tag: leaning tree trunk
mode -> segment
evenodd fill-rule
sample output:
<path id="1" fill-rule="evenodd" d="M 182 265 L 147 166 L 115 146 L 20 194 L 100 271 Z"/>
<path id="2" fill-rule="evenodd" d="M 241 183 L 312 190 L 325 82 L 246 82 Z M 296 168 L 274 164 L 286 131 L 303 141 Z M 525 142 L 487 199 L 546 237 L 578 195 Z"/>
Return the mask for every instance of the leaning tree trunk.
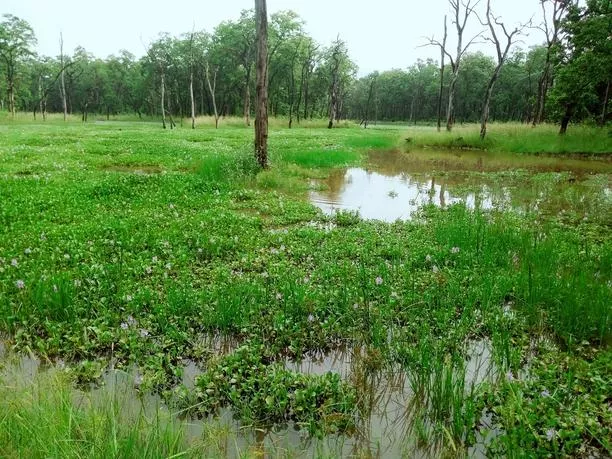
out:
<path id="1" fill-rule="evenodd" d="M 501 67 L 498 66 L 495 70 L 493 75 L 490 80 L 485 94 L 485 100 L 483 105 L 483 109 L 481 118 L 480 139 L 484 140 L 487 130 L 487 125 L 489 118 L 490 107 L 490 103 L 494 86 L 499 74 Z"/>
<path id="2" fill-rule="evenodd" d="M 268 134 L 268 114 L 267 110 L 268 98 L 268 45 L 267 41 L 268 35 L 267 9 L 266 0 L 255 0 L 256 31 L 257 37 L 257 74 L 256 95 L 257 99 L 255 129 L 255 153 L 257 161 L 262 168 L 266 168 L 268 163 L 268 150 L 267 146 Z"/>

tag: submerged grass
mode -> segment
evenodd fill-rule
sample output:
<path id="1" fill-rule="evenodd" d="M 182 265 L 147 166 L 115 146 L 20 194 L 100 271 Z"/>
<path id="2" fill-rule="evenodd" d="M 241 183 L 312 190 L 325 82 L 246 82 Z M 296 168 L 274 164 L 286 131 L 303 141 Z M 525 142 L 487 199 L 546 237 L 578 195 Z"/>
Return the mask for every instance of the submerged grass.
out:
<path id="1" fill-rule="evenodd" d="M 0 132 L 0 327 L 15 348 L 66 362 L 71 381 L 96 381 L 110 362 L 125 369 L 137 364 L 143 375 L 140 391 L 155 390 L 170 400 L 230 407 L 245 424 L 271 429 L 292 419 L 313 435 L 334 430 L 349 435 L 368 413 L 354 394 L 364 392 L 357 382 L 332 377 L 312 378 L 285 370 L 280 362 L 342 346 L 366 348 L 361 381 L 384 368 L 405 371 L 419 405 L 414 412 L 414 429 L 424 441 L 444 444 L 448 455 L 458 454 L 476 441 L 482 410 L 487 409 L 499 434 L 491 450 L 511 455 L 522 449 L 540 456 L 610 450 L 602 435 L 609 426 L 609 416 L 600 410 L 608 390 L 603 362 L 609 361 L 612 252 L 608 227 L 602 221 L 494 211 L 470 211 L 460 204 L 443 210 L 427 206 L 414 221 L 389 224 L 363 220 L 350 211 L 327 217 L 303 199 L 310 179 L 324 177 L 335 167 L 357 164 L 370 148 L 390 149 L 399 142 L 397 130 L 272 129 L 271 134 L 271 168 L 259 173 L 251 156 L 251 130 L 235 127 L 165 130 L 148 123 L 36 124 L 15 122 Z M 43 456 L 137 455 L 146 439 L 152 457 L 190 452 L 178 428 L 125 422 L 110 402 L 101 427 L 90 434 L 92 413 L 77 411 L 55 391 L 37 404 L 23 387 L 4 399 L 7 427 L 1 442 L 9 455 L 22 449 Z M 466 368 L 472 342 L 490 341 L 497 377 L 471 383 Z M 543 410 L 532 404 L 541 388 L 564 384 L 569 373 L 573 379 L 564 394 L 565 411 Z M 222 334 L 244 344 L 241 352 L 210 360 L 215 351 L 207 337 Z M 197 361 L 206 369 L 195 390 L 180 386 L 185 360 Z M 511 430 L 528 415 L 536 441 L 519 439 Z M 594 391 L 581 393 L 585 403 L 571 403 L 583 380 L 595 378 Z M 55 408 L 61 413 L 60 424 L 39 425 L 37 420 Z M 66 432 L 64 419 L 76 419 L 84 431 Z M 530 363 L 535 359 L 554 362 L 559 371 Z M 536 336 L 550 340 L 550 347 L 534 346 Z M 547 426 L 555 429 L 554 441 L 545 442 Z M 5 379 L 1 388 L 8 395 L 11 382 Z M 572 416 L 593 422 L 571 423 Z M 77 434 L 86 440 L 71 444 Z"/>

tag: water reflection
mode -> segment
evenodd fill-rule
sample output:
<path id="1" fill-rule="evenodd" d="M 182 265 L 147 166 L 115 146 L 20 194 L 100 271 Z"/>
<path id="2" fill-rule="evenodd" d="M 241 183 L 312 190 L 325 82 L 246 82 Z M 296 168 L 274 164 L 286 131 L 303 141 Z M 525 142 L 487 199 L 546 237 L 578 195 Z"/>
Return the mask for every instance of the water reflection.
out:
<path id="1" fill-rule="evenodd" d="M 419 152 L 405 153 L 393 151 L 389 152 L 375 152 L 370 155 L 367 167 L 335 171 L 323 184 L 324 191 L 311 191 L 310 200 L 329 215 L 339 210 L 358 211 L 363 218 L 383 220 L 387 222 L 410 219 L 412 213 L 424 205 L 432 204 L 442 208 L 462 201 L 468 208 L 531 211 L 553 214 L 563 210 L 577 209 L 581 211 L 589 212 L 583 205 L 593 197 L 610 200 L 609 176 L 612 171 L 612 162 L 606 159 L 597 160 L 564 159 L 526 155 L 509 155 L 469 152 L 463 153 L 435 152 Z M 594 176 L 601 177 L 598 183 L 588 183 Z"/>

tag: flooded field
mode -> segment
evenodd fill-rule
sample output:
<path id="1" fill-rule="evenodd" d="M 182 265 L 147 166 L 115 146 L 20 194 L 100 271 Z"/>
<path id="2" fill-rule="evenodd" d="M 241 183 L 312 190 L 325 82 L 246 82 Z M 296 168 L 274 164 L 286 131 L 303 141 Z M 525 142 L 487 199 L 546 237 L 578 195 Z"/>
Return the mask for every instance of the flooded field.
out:
<path id="1" fill-rule="evenodd" d="M 263 429 L 241 423 L 239 414 L 228 408 L 221 409 L 217 416 L 211 416 L 201 419 L 186 414 L 189 410 L 181 409 L 162 395 L 140 390 L 142 375 L 137 367 L 122 369 L 111 364 L 93 384 L 70 390 L 70 402 L 77 410 L 85 408 L 102 411 L 109 406 L 117 406 L 122 420 L 136 423 L 141 416 L 156 420 L 165 428 L 182 428 L 186 442 L 195 443 L 212 432 L 219 436 L 215 440 L 217 449 L 226 457 L 236 458 L 252 454 L 268 457 L 319 457 L 324 454 L 342 457 L 412 457 L 425 458 L 437 455 L 443 443 L 418 444 L 418 434 L 421 405 L 410 377 L 399 368 L 373 371 L 367 368 L 369 357 L 365 348 L 347 348 L 324 353 L 313 353 L 298 361 L 287 359 L 283 362 L 287 370 L 306 375 L 323 376 L 327 374 L 338 374 L 341 379 L 357 387 L 359 411 L 355 429 L 351 434 L 329 435 L 323 438 L 311 438 L 293 424 Z M 65 377 L 70 371 L 63 362 L 43 362 L 35 356 L 18 356 L 6 350 L 4 344 L 0 342 L 0 380 L 11 381 L 12 388 L 29 391 L 34 394 L 45 389 L 44 381 Z M 491 358 L 491 342 L 477 341 L 469 346 L 464 375 L 466 390 L 470 391 L 495 376 Z M 188 361 L 182 369 L 181 387 L 191 390 L 195 388 L 197 380 L 205 371 L 196 362 Z M 230 352 L 238 346 L 234 340 L 216 337 L 209 340 L 212 348 L 221 355 Z M 483 453 L 487 438 L 479 436 L 476 444 L 467 451 L 469 457 L 485 457 Z M 486 428 L 487 416 L 483 415 L 480 421 Z"/>
<path id="2" fill-rule="evenodd" d="M 585 216 L 599 210 L 597 206 L 605 203 L 609 207 L 611 194 L 612 159 L 578 159 L 477 152 L 438 152 L 426 150 L 415 152 L 387 151 L 370 153 L 366 167 L 338 170 L 319 185 L 319 189 L 310 193 L 311 201 L 329 215 L 339 210 L 358 211 L 362 218 L 389 221 L 410 219 L 413 212 L 425 205 L 431 204 L 444 208 L 455 203 L 464 203 L 470 208 L 508 210 L 554 215 L 560 212 L 577 211 Z"/>

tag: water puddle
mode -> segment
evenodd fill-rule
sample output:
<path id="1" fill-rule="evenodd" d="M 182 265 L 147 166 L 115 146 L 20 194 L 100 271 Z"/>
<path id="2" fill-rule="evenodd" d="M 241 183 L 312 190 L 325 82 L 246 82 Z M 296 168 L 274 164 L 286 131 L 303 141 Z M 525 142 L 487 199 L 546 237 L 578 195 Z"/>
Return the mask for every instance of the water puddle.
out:
<path id="1" fill-rule="evenodd" d="M 535 211 L 545 214 L 555 214 L 561 211 L 576 210 L 587 214 L 590 209 L 588 203 L 593 201 L 610 200 L 610 175 L 612 171 L 612 161 L 608 159 L 563 159 L 546 156 L 516 155 L 476 152 L 438 152 L 432 151 L 410 152 L 389 151 L 370 153 L 366 168 L 351 168 L 335 171 L 327 180 L 314 184 L 323 189 L 310 192 L 310 200 L 328 215 L 342 210 L 359 212 L 362 218 L 380 220 L 389 222 L 410 219 L 412 214 L 424 205 L 431 204 L 443 208 L 462 201 L 470 209 L 490 209 L 528 211 Z"/>
<path id="2" fill-rule="evenodd" d="M 291 425 L 268 431 L 262 431 L 239 423 L 230 408 L 222 409 L 219 416 L 198 420 L 186 418 L 166 405 L 160 395 L 139 391 L 140 373 L 136 367 L 124 370 L 111 367 L 104 372 L 100 382 L 86 389 L 73 389 L 71 397 L 74 407 L 92 408 L 102 413 L 111 406 L 120 406 L 122 419 L 135 422 L 143 415 L 150 419 L 162 419 L 168 424 L 182 428 L 186 444 L 199 444 L 205 439 L 214 440 L 215 452 L 228 457 L 242 457 L 246 454 L 264 457 L 320 457 L 432 457 L 440 453 L 441 442 L 437 440 L 426 446 L 418 443 L 414 423 L 418 407 L 418 398 L 413 393 L 408 374 L 403 370 L 371 369 L 366 350 L 358 347 L 337 349 L 330 352 L 306 355 L 301 361 L 285 360 L 285 367 L 289 370 L 311 375 L 323 375 L 329 372 L 338 373 L 342 379 L 357 387 L 359 412 L 356 431 L 351 435 L 331 435 L 322 439 L 311 439 Z M 34 357 L 12 355 L 0 340 L 0 354 L 3 364 L 0 368 L 0 381 L 16 389 L 37 385 L 36 380 L 41 375 L 51 375 L 62 370 L 61 366 L 42 363 Z M 467 349 L 465 378 L 467 387 L 481 382 L 491 375 L 491 345 L 488 340 L 472 342 Z M 196 362 L 185 361 L 182 384 L 193 389 L 195 380 L 203 370 Z M 235 343 L 211 337 L 209 342 L 216 352 L 230 352 Z M 471 457 L 484 457 L 483 441 L 466 452 Z"/>

